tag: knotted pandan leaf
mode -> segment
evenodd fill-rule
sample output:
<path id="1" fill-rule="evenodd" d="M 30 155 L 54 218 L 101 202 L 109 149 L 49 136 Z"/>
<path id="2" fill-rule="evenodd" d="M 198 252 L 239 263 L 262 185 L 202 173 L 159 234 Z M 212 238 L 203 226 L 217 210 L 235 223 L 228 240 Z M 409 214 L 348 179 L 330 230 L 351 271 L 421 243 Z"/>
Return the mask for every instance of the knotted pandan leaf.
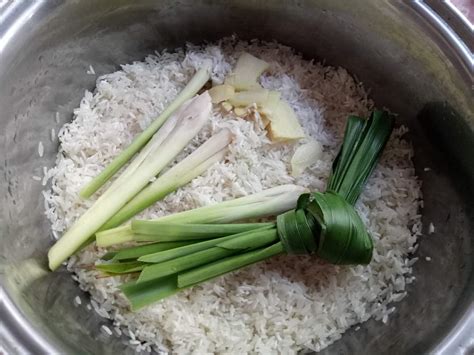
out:
<path id="1" fill-rule="evenodd" d="M 306 210 L 311 198 L 311 194 L 303 194 L 298 198 L 297 208 L 277 216 L 277 230 L 284 249 L 289 254 L 301 255 L 314 253 L 317 249 L 319 236 L 320 226 L 310 212 Z"/>
<path id="2" fill-rule="evenodd" d="M 319 193 L 305 194 L 300 197 L 296 209 L 285 213 L 277 217 L 277 228 L 284 250 L 289 254 L 316 254 L 329 262 L 336 264 L 368 264 L 371 260 L 373 248 L 373 242 L 354 206 L 368 178 L 373 170 L 393 128 L 394 120 L 386 111 L 374 111 L 368 120 L 353 116 L 349 117 L 341 150 L 335 160 L 326 193 Z"/>
<path id="3" fill-rule="evenodd" d="M 329 262 L 336 264 L 368 264 L 372 258 L 373 242 L 362 221 L 353 206 L 351 205 L 339 195 L 330 191 L 323 193 L 313 193 L 314 200 L 309 204 L 308 209 L 321 226 L 321 231 L 319 235 L 319 243 L 317 251 L 317 255 Z"/>
<path id="4" fill-rule="evenodd" d="M 311 194 L 311 200 L 308 200 L 304 207 L 287 212 L 277 217 L 277 228 L 284 250 L 289 254 L 303 255 L 316 253 L 320 257 L 333 264 L 367 264 L 371 261 L 373 246 L 372 240 L 359 216 L 352 205 L 348 203 L 340 196 L 333 192 L 317 193 Z M 303 198 L 308 199 L 310 195 L 308 194 Z"/>

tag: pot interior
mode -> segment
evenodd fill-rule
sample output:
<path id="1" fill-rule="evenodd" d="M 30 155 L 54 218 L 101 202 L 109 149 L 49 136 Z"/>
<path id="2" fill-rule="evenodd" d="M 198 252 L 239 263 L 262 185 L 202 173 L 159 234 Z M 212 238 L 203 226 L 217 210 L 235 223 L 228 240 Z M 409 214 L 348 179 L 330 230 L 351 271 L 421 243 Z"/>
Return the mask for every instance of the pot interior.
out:
<path id="1" fill-rule="evenodd" d="M 98 75 L 116 71 L 119 65 L 142 59 L 154 50 L 180 48 L 187 42 L 200 43 L 235 34 L 242 39 L 276 40 L 294 48 L 306 57 L 345 67 L 372 90 L 372 97 L 379 107 L 387 107 L 398 114 L 398 124 L 407 124 L 415 150 L 415 165 L 423 183 L 424 206 L 423 217 L 425 229 L 431 222 L 437 227 L 434 234 L 421 236 L 414 274 L 416 282 L 408 286 L 408 297 L 396 305 L 397 310 L 386 326 L 374 321 L 365 322 L 359 331 L 350 331 L 322 353 L 355 353 L 363 349 L 367 354 L 390 353 L 419 353 L 433 349 L 454 326 L 471 302 L 473 293 L 471 239 L 474 230 L 471 185 L 474 180 L 472 157 L 474 150 L 472 106 L 469 102 L 469 87 L 407 6 L 398 2 L 366 1 L 363 6 L 349 6 L 343 1 L 184 1 L 104 1 L 82 0 L 21 3 L 27 16 L 8 32 L 0 44 L 0 141 L 1 145 L 0 186 L 2 205 L 0 216 L 1 247 L 0 251 L 1 275 L 8 296 L 34 330 L 54 348 L 63 352 L 104 354 L 133 353 L 125 338 L 106 337 L 98 329 L 108 321 L 74 305 L 73 298 L 81 292 L 66 270 L 49 274 L 46 267 L 46 253 L 53 241 L 47 219 L 44 215 L 43 186 L 31 179 L 33 175 L 42 176 L 43 167 L 53 167 L 58 146 L 49 139 L 57 114 L 61 123 L 69 121 L 85 91 L 94 89 L 96 76 L 85 74 L 91 64 Z M 24 346 L 33 352 L 42 350 L 30 334 L 23 334 Z M 38 141 L 44 142 L 45 155 L 38 158 Z M 424 260 L 428 254 L 432 262 Z"/>

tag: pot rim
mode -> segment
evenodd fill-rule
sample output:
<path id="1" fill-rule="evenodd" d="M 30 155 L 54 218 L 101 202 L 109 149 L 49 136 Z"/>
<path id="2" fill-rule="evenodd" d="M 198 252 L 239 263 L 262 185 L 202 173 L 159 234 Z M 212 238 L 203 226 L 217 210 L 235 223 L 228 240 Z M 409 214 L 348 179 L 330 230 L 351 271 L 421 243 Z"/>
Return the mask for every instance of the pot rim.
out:
<path id="1" fill-rule="evenodd" d="M 420 0 L 413 0 L 405 3 L 411 11 L 422 19 L 422 25 L 427 26 L 443 39 L 445 53 L 453 55 L 456 59 L 455 66 L 463 78 L 472 83 L 472 69 L 474 65 L 472 44 L 469 40 L 474 27 L 457 9 L 450 1 Z M 3 271 L 0 275 L 0 318 L 3 322 L 0 328 L 0 352 L 11 353 L 58 353 L 58 349 L 41 330 L 35 329 L 11 298 L 4 286 L 5 282 Z M 471 333 L 474 328 L 474 302 L 471 296 L 467 309 L 457 317 L 452 328 L 430 350 L 430 354 L 466 354 L 474 349 L 474 338 Z M 0 53 L 28 20 L 47 0 L 38 0 L 33 2 L 22 0 L 12 0 L 0 5 Z M 55 6 L 48 3 L 49 7 Z"/>

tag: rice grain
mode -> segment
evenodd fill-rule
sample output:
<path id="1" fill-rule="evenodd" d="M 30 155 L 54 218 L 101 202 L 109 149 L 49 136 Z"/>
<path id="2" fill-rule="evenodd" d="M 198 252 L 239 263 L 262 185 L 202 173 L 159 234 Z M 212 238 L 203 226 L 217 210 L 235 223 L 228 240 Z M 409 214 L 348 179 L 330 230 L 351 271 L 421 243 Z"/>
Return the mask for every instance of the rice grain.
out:
<path id="1" fill-rule="evenodd" d="M 373 260 L 369 265 L 352 267 L 329 265 L 315 257 L 282 256 L 256 264 L 185 291 L 136 312 L 130 311 L 126 300 L 119 290 L 120 278 L 97 278 L 98 271 L 79 267 L 92 264 L 105 252 L 91 245 L 69 261 L 67 267 L 76 277 L 82 289 L 90 293 L 92 306 L 101 316 L 113 319 L 114 325 L 130 336 L 130 342 L 138 349 L 154 349 L 159 352 L 188 353 L 278 353 L 295 354 L 301 350 L 319 351 L 340 338 L 347 329 L 371 318 L 387 322 L 393 310 L 392 303 L 405 297 L 406 285 L 414 281 L 412 266 L 417 259 L 410 259 L 409 252 L 415 250 L 416 239 L 421 233 L 421 189 L 412 163 L 413 149 L 403 137 L 408 128 L 400 127 L 394 131 L 382 157 L 356 207 L 373 238 L 375 246 Z M 209 123 L 176 159 L 180 160 L 222 127 L 230 129 L 235 137 L 225 161 L 216 164 L 190 183 L 139 214 L 139 218 L 152 218 L 257 192 L 276 185 L 291 183 L 302 185 L 314 191 L 323 191 L 342 138 L 347 115 L 367 116 L 373 106 L 363 85 L 355 81 L 345 70 L 305 60 L 290 48 L 274 42 L 242 42 L 231 37 L 205 46 L 190 45 L 174 52 L 163 51 L 147 57 L 144 61 L 123 65 L 120 71 L 99 77 L 94 93 L 86 91 L 80 105 L 74 112 L 74 120 L 60 128 L 58 135 L 60 145 L 55 168 L 51 170 L 52 188 L 45 193 L 46 213 L 55 232 L 62 233 L 94 202 L 78 198 L 80 188 L 97 174 L 153 120 L 187 83 L 197 68 L 211 63 L 213 84 L 220 84 L 232 69 L 240 52 L 246 51 L 269 62 L 271 69 L 260 80 L 263 87 L 280 91 L 282 96 L 294 109 L 308 138 L 318 141 L 323 147 L 321 159 L 296 178 L 292 177 L 290 162 L 295 149 L 306 141 L 280 145 L 271 144 L 262 125 L 250 119 L 242 119 L 216 105 Z"/>

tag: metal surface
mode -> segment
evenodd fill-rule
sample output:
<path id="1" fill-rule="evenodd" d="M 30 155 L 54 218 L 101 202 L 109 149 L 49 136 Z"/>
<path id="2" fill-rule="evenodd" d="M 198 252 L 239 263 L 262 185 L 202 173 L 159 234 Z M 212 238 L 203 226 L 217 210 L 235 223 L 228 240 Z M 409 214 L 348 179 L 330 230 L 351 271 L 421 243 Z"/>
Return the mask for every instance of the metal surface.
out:
<path id="1" fill-rule="evenodd" d="M 59 111 L 60 124 L 69 120 L 85 89 L 93 89 L 95 77 L 85 73 L 90 64 L 99 75 L 116 70 L 120 64 L 141 59 L 153 50 L 181 46 L 187 41 L 199 42 L 216 39 L 234 33 L 245 39 L 258 38 L 278 41 L 292 46 L 309 58 L 325 59 L 328 64 L 344 66 L 372 89 L 372 96 L 380 106 L 386 106 L 400 114 L 398 121 L 411 127 L 410 138 L 414 143 L 417 172 L 422 179 L 425 199 L 424 225 L 434 222 L 436 233 L 422 237 L 414 270 L 417 282 L 408 286 L 408 297 L 396 305 L 397 310 L 386 326 L 374 321 L 365 322 L 359 331 L 349 330 L 342 339 L 322 352 L 326 354 L 367 354 L 400 353 L 468 354 L 474 351 L 474 326 L 473 305 L 474 283 L 472 256 L 474 225 L 473 199 L 474 165 L 474 122 L 472 102 L 472 49 L 462 41 L 463 30 L 454 35 L 449 21 L 442 19 L 433 8 L 445 5 L 416 1 L 368 1 L 304 0 L 293 1 L 143 0 L 137 1 L 113 0 L 41 0 L 29 1 L 0 1 L 0 280 L 2 287 L 0 310 L 0 343 L 8 354 L 84 353 L 97 354 L 134 353 L 124 338 L 106 337 L 98 329 L 108 322 L 82 307 L 76 307 L 72 299 L 81 292 L 66 271 L 47 273 L 45 253 L 52 242 L 48 223 L 43 214 L 42 185 L 32 180 L 31 175 L 42 176 L 43 166 L 53 167 L 57 146 L 49 139 L 51 127 L 58 128 L 54 112 Z M 45 156 L 39 159 L 37 152 L 39 140 L 45 144 Z M 432 258 L 431 262 L 424 261 L 427 254 Z"/>

